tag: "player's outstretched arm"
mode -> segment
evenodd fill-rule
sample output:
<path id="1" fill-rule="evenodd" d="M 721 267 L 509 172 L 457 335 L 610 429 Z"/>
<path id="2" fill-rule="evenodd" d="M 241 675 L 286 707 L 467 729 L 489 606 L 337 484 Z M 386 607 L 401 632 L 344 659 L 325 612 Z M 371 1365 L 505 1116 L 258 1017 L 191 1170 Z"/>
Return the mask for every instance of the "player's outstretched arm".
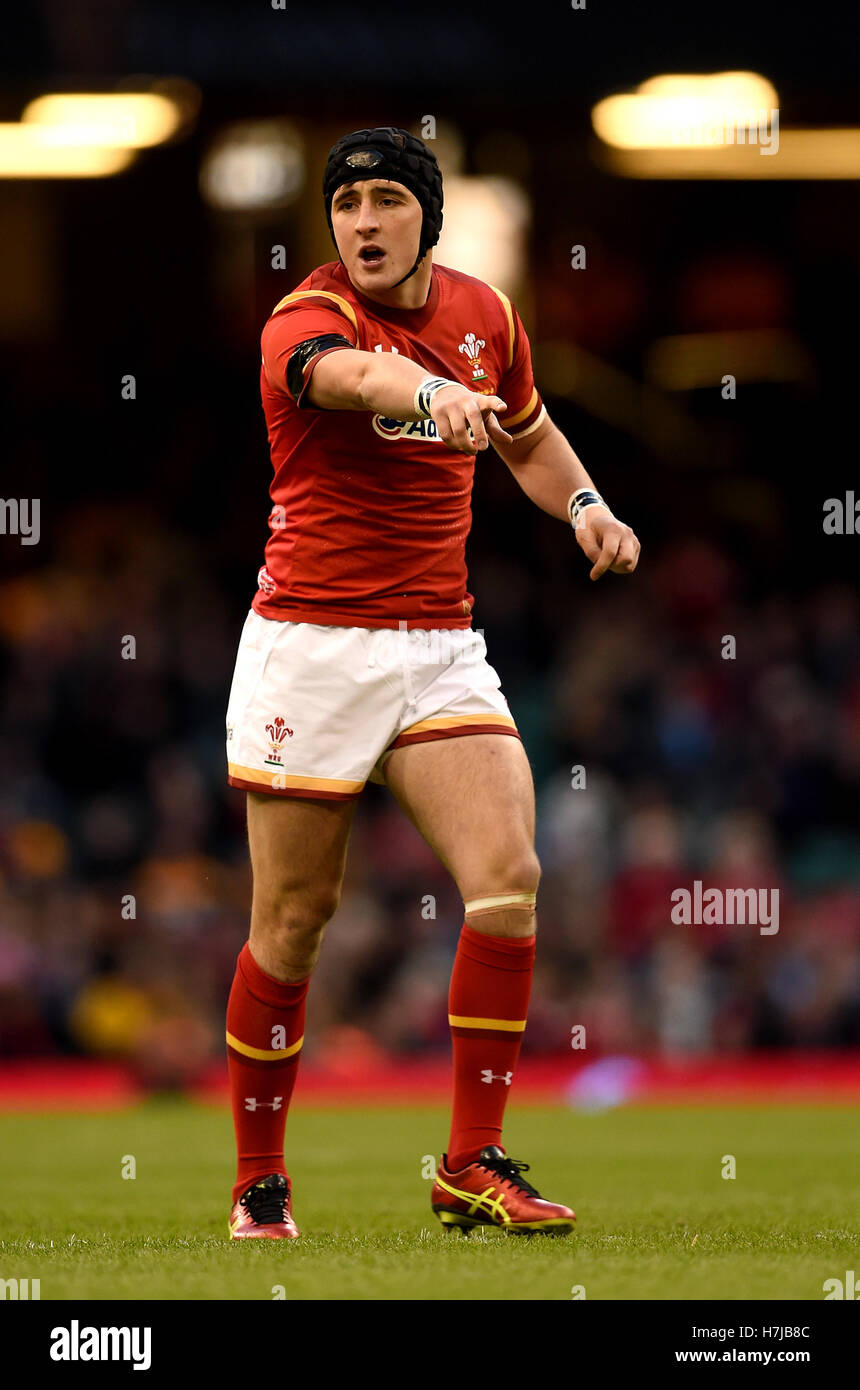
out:
<path id="1" fill-rule="evenodd" d="M 334 410 L 366 410 L 400 420 L 434 419 L 441 440 L 451 449 L 471 454 L 487 448 L 489 443 L 503 445 L 511 443 L 511 436 L 499 426 L 495 413 L 506 409 L 506 403 L 498 396 L 477 394 L 458 383 L 430 376 L 425 368 L 400 354 L 378 353 L 344 348 L 321 357 L 315 365 L 307 393 L 311 404 L 319 408 Z"/>
<path id="2" fill-rule="evenodd" d="M 494 443 L 497 451 L 527 496 L 543 510 L 574 525 L 576 539 L 592 564 L 590 578 L 595 581 L 608 570 L 618 574 L 632 574 L 638 563 L 640 544 L 631 528 L 614 517 L 597 492 L 587 472 L 561 431 L 547 416 L 534 432 L 520 442 L 514 440 L 510 445 Z M 597 500 L 590 501 L 587 492 Z"/>

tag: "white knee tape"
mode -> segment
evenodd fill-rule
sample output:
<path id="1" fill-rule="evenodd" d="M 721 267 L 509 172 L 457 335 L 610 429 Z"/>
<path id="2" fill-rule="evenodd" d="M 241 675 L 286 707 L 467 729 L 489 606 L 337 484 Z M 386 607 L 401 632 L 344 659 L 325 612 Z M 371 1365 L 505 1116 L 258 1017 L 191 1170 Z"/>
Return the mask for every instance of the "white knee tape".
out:
<path id="1" fill-rule="evenodd" d="M 464 905 L 466 914 L 474 912 L 499 910 L 509 908 L 518 908 L 526 910 L 534 910 L 536 903 L 536 892 L 491 895 L 466 901 Z"/>

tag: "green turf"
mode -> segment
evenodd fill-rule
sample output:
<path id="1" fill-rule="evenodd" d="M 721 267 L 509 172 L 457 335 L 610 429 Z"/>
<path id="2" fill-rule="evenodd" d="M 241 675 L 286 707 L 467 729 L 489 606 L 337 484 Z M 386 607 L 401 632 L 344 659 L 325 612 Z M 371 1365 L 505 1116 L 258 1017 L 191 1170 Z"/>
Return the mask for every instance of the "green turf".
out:
<path id="1" fill-rule="evenodd" d="M 430 1183 L 421 1177 L 423 1156 L 439 1152 L 447 1137 L 446 1114 L 438 1108 L 338 1109 L 296 1107 L 288 1125 L 288 1164 L 295 1187 L 294 1212 L 303 1235 L 297 1242 L 228 1242 L 225 1231 L 232 1173 L 232 1131 L 227 1111 L 179 1101 L 154 1101 L 121 1113 L 4 1116 L 0 1122 L 0 1278 L 40 1278 L 42 1298 L 272 1299 L 274 1285 L 284 1285 L 286 1299 L 571 1299 L 573 1286 L 583 1286 L 587 1299 L 823 1299 L 823 1280 L 860 1269 L 860 1115 L 849 1107 L 626 1108 L 595 1114 L 556 1108 L 512 1107 L 504 1135 L 508 1152 L 533 1164 L 530 1176 L 546 1196 L 572 1204 L 579 1214 L 578 1232 L 565 1239 L 507 1237 L 496 1231 L 445 1234 L 429 1207 Z M 135 1156 L 137 1177 L 123 1181 L 120 1168 L 125 1155 Z M 737 1178 L 721 1178 L 722 1157 L 735 1155 Z"/>

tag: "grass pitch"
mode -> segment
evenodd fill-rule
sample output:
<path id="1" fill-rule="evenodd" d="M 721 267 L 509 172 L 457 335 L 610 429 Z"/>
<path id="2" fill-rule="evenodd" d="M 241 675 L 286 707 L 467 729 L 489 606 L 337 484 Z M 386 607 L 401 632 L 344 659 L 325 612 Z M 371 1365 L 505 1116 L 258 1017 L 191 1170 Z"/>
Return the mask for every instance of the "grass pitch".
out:
<path id="1" fill-rule="evenodd" d="M 587 1299 L 823 1299 L 823 1281 L 860 1267 L 860 1114 L 850 1107 L 628 1107 L 600 1113 L 512 1105 L 504 1136 L 508 1153 L 531 1162 L 529 1177 L 549 1198 L 570 1203 L 578 1212 L 578 1232 L 564 1239 L 507 1237 L 496 1230 L 446 1234 L 429 1208 L 430 1182 L 421 1176 L 427 1154 L 438 1157 L 447 1137 L 447 1113 L 439 1108 L 305 1108 L 299 1097 L 287 1125 L 287 1160 L 294 1186 L 294 1213 L 303 1236 L 295 1242 L 229 1242 L 226 1237 L 232 1169 L 232 1130 L 228 1112 L 179 1100 L 154 1100 L 124 1112 L 4 1116 L 0 1125 L 0 1278 L 40 1278 L 42 1299 L 270 1300 L 282 1285 L 287 1300 L 570 1300 L 581 1287 Z M 736 1160 L 736 1178 L 721 1177 L 727 1154 Z M 136 1178 L 122 1178 L 129 1156 L 135 1159 Z"/>

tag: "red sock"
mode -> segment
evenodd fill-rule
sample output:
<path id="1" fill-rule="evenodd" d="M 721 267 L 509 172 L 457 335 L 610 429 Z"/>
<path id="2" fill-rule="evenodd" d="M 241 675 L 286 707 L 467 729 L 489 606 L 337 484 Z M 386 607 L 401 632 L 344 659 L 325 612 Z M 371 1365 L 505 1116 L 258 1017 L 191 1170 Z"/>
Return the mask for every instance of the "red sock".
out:
<path id="1" fill-rule="evenodd" d="M 296 983 L 280 982 L 262 971 L 253 959 L 247 942 L 239 955 L 227 1009 L 227 1053 L 238 1158 L 237 1179 L 233 1189 L 233 1203 L 255 1180 L 276 1172 L 287 1176 L 283 1148 L 286 1117 L 297 1073 L 305 1019 L 305 1003 L 310 977 Z"/>
<path id="2" fill-rule="evenodd" d="M 454 1069 L 454 1092 L 451 1130 L 447 1155 L 447 1169 L 453 1172 L 476 1160 L 483 1146 L 501 1143 L 502 1119 L 525 1028 L 535 955 L 535 936 L 520 938 L 497 937 L 478 932 L 465 923 L 460 935 L 449 991 L 449 1019 L 452 1034 Z"/>

